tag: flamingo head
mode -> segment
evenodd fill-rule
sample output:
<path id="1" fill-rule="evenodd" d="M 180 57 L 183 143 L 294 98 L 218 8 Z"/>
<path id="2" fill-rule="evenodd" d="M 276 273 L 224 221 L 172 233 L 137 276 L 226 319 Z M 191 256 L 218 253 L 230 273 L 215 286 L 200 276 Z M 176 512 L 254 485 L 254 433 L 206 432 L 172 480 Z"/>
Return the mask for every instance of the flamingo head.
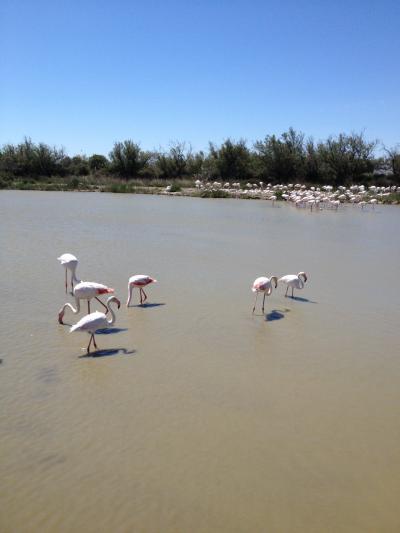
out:
<path id="1" fill-rule="evenodd" d="M 298 275 L 299 278 L 303 278 L 304 282 L 304 284 L 307 280 L 308 279 L 306 273 L 304 272 L 300 272 Z"/>
<path id="2" fill-rule="evenodd" d="M 270 278 L 271 284 L 274 280 L 275 285 L 275 289 L 277 288 L 278 284 L 278 280 L 277 276 L 273 276 Z"/>
<path id="3" fill-rule="evenodd" d="M 63 322 L 64 310 L 63 310 L 59 312 L 58 319 L 59 324 L 63 324 Z"/>
<path id="4" fill-rule="evenodd" d="M 107 303 L 109 304 L 113 301 L 115 301 L 117 305 L 118 309 L 120 308 L 121 304 L 120 300 L 117 297 L 113 296 L 109 298 L 108 299 Z"/>

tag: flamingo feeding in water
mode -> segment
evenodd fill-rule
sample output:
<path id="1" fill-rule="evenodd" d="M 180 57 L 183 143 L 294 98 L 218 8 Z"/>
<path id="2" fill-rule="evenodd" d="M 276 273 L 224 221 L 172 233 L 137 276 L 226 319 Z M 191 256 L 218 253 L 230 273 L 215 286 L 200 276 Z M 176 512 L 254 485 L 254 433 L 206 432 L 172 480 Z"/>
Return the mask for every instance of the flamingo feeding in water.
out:
<path id="1" fill-rule="evenodd" d="M 296 275 L 286 275 L 281 278 L 277 281 L 285 283 L 287 286 L 285 296 L 286 298 L 289 287 L 291 287 L 292 291 L 292 296 L 293 298 L 293 294 L 294 288 L 299 289 L 303 289 L 304 285 L 308 278 L 305 272 L 300 272 Z"/>
<path id="2" fill-rule="evenodd" d="M 89 353 L 90 349 L 91 342 L 93 341 L 95 349 L 97 347 L 94 335 L 97 330 L 102 328 L 106 328 L 114 324 L 115 320 L 115 314 L 110 306 L 111 302 L 115 302 L 120 309 L 120 302 L 114 295 L 108 298 L 106 306 L 108 311 L 111 313 L 111 319 L 109 320 L 107 319 L 106 314 L 96 311 L 83 317 L 81 320 L 70 328 L 70 332 L 79 331 L 87 331 L 90 335 L 90 339 L 89 343 L 87 347 L 87 353 Z"/>
<path id="3" fill-rule="evenodd" d="M 69 303 L 65 303 L 63 307 L 60 309 L 58 317 L 59 323 L 63 325 L 63 319 L 65 312 L 65 308 L 70 308 L 73 313 L 75 314 L 79 313 L 80 309 L 80 300 L 87 300 L 88 306 L 88 313 L 90 313 L 90 299 L 95 298 L 106 310 L 106 314 L 108 313 L 108 309 L 106 305 L 98 298 L 98 295 L 114 293 L 114 289 L 106 286 L 99 283 L 93 282 L 84 282 L 82 281 L 77 284 L 73 290 L 73 294 L 75 298 L 76 308 L 75 308 Z"/>
<path id="4" fill-rule="evenodd" d="M 66 253 L 61 255 L 61 256 L 57 258 L 65 269 L 65 289 L 67 294 L 67 271 L 70 270 L 71 274 L 71 290 L 73 290 L 73 282 L 79 283 L 79 281 L 76 277 L 75 273 L 78 265 L 78 259 L 73 255 L 69 253 Z"/>
<path id="5" fill-rule="evenodd" d="M 255 280 L 252 286 L 252 291 L 256 293 L 256 296 L 252 313 L 254 313 L 256 306 L 257 298 L 259 293 L 262 292 L 264 293 L 262 307 L 262 311 L 264 314 L 264 310 L 265 296 L 267 295 L 271 295 L 273 287 L 272 286 L 272 282 L 276 283 L 275 284 L 275 290 L 277 287 L 278 278 L 275 275 L 270 278 L 266 277 L 260 277 Z"/>
<path id="6" fill-rule="evenodd" d="M 129 278 L 128 287 L 128 298 L 126 306 L 129 307 L 133 294 L 133 290 L 135 287 L 139 288 L 140 294 L 140 304 L 142 304 L 146 301 L 147 297 L 146 293 L 144 292 L 143 287 L 144 287 L 152 283 L 157 282 L 157 280 L 150 277 L 146 275 L 135 275 Z"/>

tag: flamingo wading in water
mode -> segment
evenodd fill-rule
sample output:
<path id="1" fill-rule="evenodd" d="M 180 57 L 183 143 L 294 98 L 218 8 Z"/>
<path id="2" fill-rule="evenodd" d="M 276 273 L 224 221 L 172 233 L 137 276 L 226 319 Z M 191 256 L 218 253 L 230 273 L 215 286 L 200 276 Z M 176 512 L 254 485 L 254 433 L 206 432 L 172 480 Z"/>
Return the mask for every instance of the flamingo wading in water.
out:
<path id="1" fill-rule="evenodd" d="M 73 282 L 79 283 L 80 280 L 77 279 L 75 272 L 78 265 L 78 259 L 73 255 L 69 253 L 66 253 L 61 255 L 61 256 L 57 258 L 65 269 L 65 290 L 67 294 L 67 271 L 70 270 L 71 274 L 71 290 L 73 290 Z"/>
<path id="2" fill-rule="evenodd" d="M 129 307 L 133 294 L 133 290 L 135 287 L 139 288 L 140 294 L 140 304 L 142 304 L 146 301 L 147 297 L 146 293 L 144 292 L 143 287 L 144 287 L 152 283 L 157 282 L 157 280 L 150 277 L 146 275 L 135 275 L 129 278 L 128 287 L 128 298 L 126 306 Z"/>
<path id="3" fill-rule="evenodd" d="M 60 310 L 58 316 L 59 323 L 63 325 L 63 318 L 67 307 L 75 314 L 79 313 L 80 309 L 80 300 L 87 300 L 88 308 L 88 313 L 90 313 L 90 299 L 95 298 L 106 310 L 106 314 L 108 313 L 108 309 L 106 305 L 98 298 L 98 295 L 114 293 L 114 289 L 106 286 L 99 283 L 93 282 L 84 282 L 82 281 L 77 284 L 73 290 L 73 294 L 75 298 L 76 308 L 75 308 L 69 303 L 65 303 L 64 305 Z"/>
<path id="4" fill-rule="evenodd" d="M 287 286 L 285 296 L 286 298 L 289 287 L 291 287 L 292 291 L 292 295 L 291 295 L 293 298 L 293 294 L 294 288 L 299 289 L 303 289 L 304 285 L 308 278 L 305 272 L 300 272 L 296 275 L 286 275 L 281 278 L 277 281 L 285 283 Z"/>
<path id="5" fill-rule="evenodd" d="M 262 307 L 262 312 L 264 313 L 265 296 L 271 295 L 273 289 L 272 282 L 274 282 L 276 290 L 277 286 L 278 279 L 275 275 L 270 278 L 266 277 L 260 277 L 255 280 L 252 286 L 252 291 L 256 293 L 256 295 L 253 310 L 252 312 L 254 313 L 256 306 L 257 299 L 260 292 L 264 292 Z"/>
<path id="6" fill-rule="evenodd" d="M 93 340 L 94 348 L 98 349 L 97 348 L 94 335 L 97 330 L 102 328 L 106 328 L 114 324 L 115 320 L 115 314 L 113 310 L 109 305 L 113 302 L 117 303 L 118 309 L 120 308 L 120 302 L 114 295 L 108 298 L 106 307 L 111 314 L 111 319 L 109 320 L 107 319 L 106 314 L 96 311 L 83 317 L 81 320 L 70 328 L 70 332 L 79 331 L 87 331 L 90 335 L 90 339 L 89 343 L 87 347 L 87 353 L 91 352 L 90 351 L 90 346 Z"/>

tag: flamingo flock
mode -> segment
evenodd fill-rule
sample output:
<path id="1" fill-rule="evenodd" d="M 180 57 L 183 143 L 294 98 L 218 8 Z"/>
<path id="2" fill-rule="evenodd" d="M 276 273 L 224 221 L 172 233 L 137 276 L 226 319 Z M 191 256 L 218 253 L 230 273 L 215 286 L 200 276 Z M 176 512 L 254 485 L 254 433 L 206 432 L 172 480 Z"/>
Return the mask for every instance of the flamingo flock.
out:
<path id="1" fill-rule="evenodd" d="M 85 316 L 70 328 L 70 332 L 79 331 L 87 331 L 90 335 L 90 340 L 86 350 L 89 354 L 92 341 L 96 349 L 97 347 L 94 335 L 97 329 L 108 327 L 114 323 L 116 318 L 114 312 L 110 306 L 111 303 L 116 303 L 119 309 L 121 304 L 119 299 L 115 296 L 109 296 L 105 305 L 98 296 L 106 294 L 114 294 L 114 289 L 102 284 L 96 282 L 79 280 L 76 276 L 76 269 L 78 265 L 78 259 L 72 254 L 66 253 L 57 258 L 65 269 L 65 287 L 67 293 L 67 275 L 68 269 L 71 273 L 71 292 L 74 297 L 76 308 L 69 301 L 63 305 L 58 314 L 58 322 L 63 325 L 63 320 L 66 309 L 70 309 L 75 314 L 80 313 L 80 304 L 81 300 L 87 300 L 88 312 Z M 141 306 L 147 300 L 147 296 L 143 289 L 146 285 L 158 281 L 146 275 L 135 275 L 129 278 L 127 308 L 132 300 L 132 295 L 134 287 L 138 287 L 140 292 L 140 302 Z M 97 311 L 91 313 L 90 308 L 90 301 L 95 298 L 105 309 L 105 314 Z M 107 319 L 107 313 L 111 313 L 111 318 Z M 76 284 L 74 288 L 73 284 L 74 280 Z"/>
<path id="2" fill-rule="evenodd" d="M 86 351 L 90 354 L 91 343 L 97 349 L 95 334 L 98 329 L 109 327 L 115 323 L 116 315 L 110 304 L 116 304 L 119 310 L 121 304 L 119 299 L 113 295 L 114 289 L 100 283 L 80 280 L 76 277 L 76 271 L 78 264 L 78 259 L 71 254 L 66 253 L 57 258 L 65 269 L 65 286 L 67 292 L 67 271 L 71 271 L 71 293 L 74 297 L 76 307 L 67 301 L 58 312 L 58 322 L 62 325 L 66 309 L 70 309 L 75 314 L 80 313 L 80 300 L 87 300 L 88 313 L 70 328 L 70 332 L 82 331 L 91 335 Z M 290 287 L 292 290 L 292 298 L 295 290 L 303 289 L 308 277 L 305 272 L 300 272 L 296 275 L 286 275 L 279 278 L 275 276 L 268 277 L 264 276 L 258 277 L 253 283 L 251 289 L 255 294 L 255 299 L 252 312 L 254 314 L 259 293 L 263 294 L 262 311 L 264 314 L 265 298 L 272 294 L 273 289 L 277 289 L 279 283 L 286 285 L 285 298 Z M 143 305 L 148 298 L 143 288 L 150 284 L 158 281 L 148 275 L 138 274 L 130 277 L 128 281 L 128 295 L 126 307 L 130 307 L 133 297 L 133 292 L 135 288 L 139 289 L 140 304 Z M 97 311 L 90 312 L 90 303 L 91 299 L 96 299 L 105 309 L 105 313 Z M 100 299 L 99 295 L 112 294 L 104 304 Z M 111 318 L 107 318 L 110 312 Z M 75 288 L 72 282 L 76 283 Z"/>
<path id="3" fill-rule="evenodd" d="M 280 184 L 274 185 L 262 182 L 254 183 L 247 182 L 243 187 L 240 182 L 224 183 L 216 181 L 212 182 L 198 179 L 195 183 L 195 188 L 199 191 L 211 192 L 220 191 L 233 198 L 255 198 L 272 201 L 272 206 L 278 198 L 294 205 L 298 208 L 308 208 L 312 211 L 325 209 L 336 210 L 343 204 L 359 205 L 363 210 L 369 204 L 373 209 L 376 204 L 381 203 L 391 194 L 400 192 L 400 187 L 395 186 L 381 187 L 373 185 L 366 187 L 362 185 L 354 185 L 348 188 L 341 186 L 335 188 L 331 185 L 316 187 L 312 186 L 308 188 L 303 184 L 298 183 Z M 167 186 L 163 194 L 172 194 Z"/>

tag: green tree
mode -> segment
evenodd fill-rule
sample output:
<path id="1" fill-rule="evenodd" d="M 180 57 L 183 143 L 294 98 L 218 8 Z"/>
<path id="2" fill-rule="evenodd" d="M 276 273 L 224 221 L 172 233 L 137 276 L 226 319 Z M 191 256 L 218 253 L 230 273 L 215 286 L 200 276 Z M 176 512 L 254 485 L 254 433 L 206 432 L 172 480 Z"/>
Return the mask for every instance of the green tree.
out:
<path id="1" fill-rule="evenodd" d="M 89 157 L 88 162 L 91 172 L 96 172 L 100 170 L 104 170 L 108 168 L 109 162 L 108 160 L 104 155 L 94 154 L 93 155 Z"/>
<path id="2" fill-rule="evenodd" d="M 150 154 L 141 150 L 139 145 L 130 140 L 126 140 L 122 142 L 116 142 L 112 150 L 109 155 L 111 163 L 111 171 L 126 179 L 139 177 L 145 168 L 150 158 Z"/>
<path id="3" fill-rule="evenodd" d="M 210 173 L 210 177 L 221 179 L 224 181 L 239 180 L 247 180 L 253 177 L 252 159 L 251 154 L 246 144 L 245 140 L 241 139 L 237 143 L 228 138 L 219 148 L 210 142 L 210 150 L 207 167 Z"/>

